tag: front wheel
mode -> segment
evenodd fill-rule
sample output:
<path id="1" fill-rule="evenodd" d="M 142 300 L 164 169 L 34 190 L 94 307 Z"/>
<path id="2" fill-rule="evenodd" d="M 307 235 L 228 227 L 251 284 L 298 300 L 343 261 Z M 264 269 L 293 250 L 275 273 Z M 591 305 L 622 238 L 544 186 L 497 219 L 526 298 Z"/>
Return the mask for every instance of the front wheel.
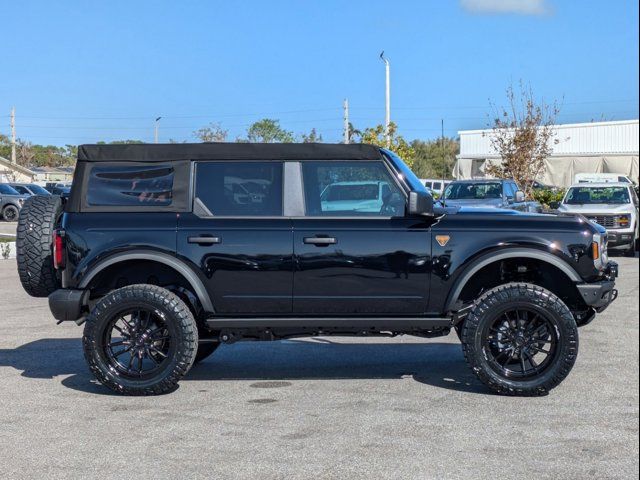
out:
<path id="1" fill-rule="evenodd" d="M 190 310 L 180 298 L 166 289 L 150 285 L 132 285 L 110 292 L 98 302 L 87 319 L 84 331 L 83 344 L 85 357 L 92 372 L 101 383 L 115 391 L 127 395 L 155 395 L 172 391 L 194 363 L 198 344 L 198 335 L 196 323 Z"/>
<path id="2" fill-rule="evenodd" d="M 573 315 L 566 305 L 550 291 L 535 285 L 519 283 L 512 283 L 497 287 L 487 292 L 479 298 L 463 324 L 461 336 L 464 354 L 468 364 L 481 381 L 498 393 L 510 395 L 527 396 L 545 395 L 564 380 L 574 365 L 578 350 L 578 330 Z"/>

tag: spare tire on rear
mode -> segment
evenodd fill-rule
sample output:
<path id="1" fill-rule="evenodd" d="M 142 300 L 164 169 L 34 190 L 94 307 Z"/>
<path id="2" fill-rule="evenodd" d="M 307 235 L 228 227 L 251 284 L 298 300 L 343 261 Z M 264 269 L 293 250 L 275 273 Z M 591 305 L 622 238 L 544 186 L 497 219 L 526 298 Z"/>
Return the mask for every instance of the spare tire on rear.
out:
<path id="1" fill-rule="evenodd" d="M 26 200 L 20 212 L 17 229 L 16 250 L 19 277 L 23 287 L 28 294 L 34 297 L 46 297 L 61 286 L 53 262 L 53 251 L 52 240 L 55 227 L 62 210 L 62 203 L 59 196 L 32 196 Z"/>

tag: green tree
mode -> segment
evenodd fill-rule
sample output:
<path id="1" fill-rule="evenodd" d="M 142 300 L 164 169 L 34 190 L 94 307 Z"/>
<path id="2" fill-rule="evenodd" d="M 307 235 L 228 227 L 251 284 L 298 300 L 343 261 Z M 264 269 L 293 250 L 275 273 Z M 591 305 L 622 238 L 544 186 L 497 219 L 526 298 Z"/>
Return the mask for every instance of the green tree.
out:
<path id="1" fill-rule="evenodd" d="M 303 143 L 321 143 L 323 140 L 322 135 L 317 133 L 316 129 L 312 128 L 308 134 L 303 133 L 301 134 L 301 138 Z"/>
<path id="2" fill-rule="evenodd" d="M 222 128 L 220 123 L 211 122 L 210 124 L 197 130 L 192 133 L 196 138 L 202 142 L 226 142 L 228 134 L 228 130 Z"/>
<path id="3" fill-rule="evenodd" d="M 247 131 L 247 139 L 249 142 L 264 143 L 293 143 L 295 140 L 293 133 L 282 128 L 280 124 L 279 120 L 265 118 L 252 124 Z"/>
<path id="4" fill-rule="evenodd" d="M 419 178 L 450 178 L 455 161 L 456 156 L 459 152 L 459 140 L 445 137 L 437 139 L 425 141 L 421 140 L 415 140 L 411 142 L 414 152 L 414 156 L 412 169 Z"/>
<path id="5" fill-rule="evenodd" d="M 389 127 L 390 143 L 390 149 L 395 153 L 411 168 L 415 153 L 413 147 L 400 135 L 397 133 L 398 129 L 397 125 L 393 122 L 391 122 Z M 382 124 L 375 127 L 367 128 L 362 132 L 360 139 L 362 143 L 372 144 L 386 148 L 387 144 L 385 137 L 385 128 Z"/>

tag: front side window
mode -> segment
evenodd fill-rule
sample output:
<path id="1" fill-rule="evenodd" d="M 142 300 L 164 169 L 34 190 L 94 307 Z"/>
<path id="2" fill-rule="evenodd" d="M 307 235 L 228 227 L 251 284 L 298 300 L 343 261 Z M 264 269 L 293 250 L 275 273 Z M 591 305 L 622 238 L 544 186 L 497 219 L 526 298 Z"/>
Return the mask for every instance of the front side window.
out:
<path id="1" fill-rule="evenodd" d="M 577 205 L 586 204 L 626 204 L 630 203 L 630 197 L 627 187 L 574 187 L 568 190 L 564 203 Z"/>
<path id="2" fill-rule="evenodd" d="M 167 206 L 171 205 L 173 193 L 174 169 L 171 165 L 126 166 L 110 165 L 108 166 L 94 166 L 90 172 L 87 189 L 87 202 L 89 206 L 106 207 L 122 207 Z"/>
<path id="3" fill-rule="evenodd" d="M 196 174 L 196 196 L 207 208 L 213 216 L 281 216 L 283 212 L 283 189 L 282 180 L 283 164 L 279 162 L 245 162 L 226 161 L 222 162 L 202 162 L 197 165 Z"/>
<path id="4" fill-rule="evenodd" d="M 306 215 L 311 216 L 403 216 L 405 211 L 405 198 L 402 192 L 383 163 L 379 161 L 359 161 L 353 162 L 341 161 L 325 162 L 303 162 L 302 167 L 305 195 Z"/>

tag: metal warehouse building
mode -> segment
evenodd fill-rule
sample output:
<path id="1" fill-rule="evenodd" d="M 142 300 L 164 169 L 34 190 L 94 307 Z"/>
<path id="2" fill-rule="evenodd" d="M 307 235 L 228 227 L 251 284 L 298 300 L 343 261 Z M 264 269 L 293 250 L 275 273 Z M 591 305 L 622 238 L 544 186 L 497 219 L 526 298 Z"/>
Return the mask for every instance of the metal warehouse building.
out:
<path id="1" fill-rule="evenodd" d="M 546 173 L 538 180 L 546 184 L 566 187 L 573 183 L 575 173 L 620 173 L 628 176 L 637 183 L 639 171 L 638 163 L 639 153 L 639 121 L 633 120 L 559 125 L 554 127 L 553 152 L 546 160 Z M 460 151 L 453 172 L 455 178 L 464 179 L 484 177 L 487 165 L 500 162 L 500 157 L 492 147 L 491 142 L 492 129 L 482 130 L 459 131 L 460 141 Z"/>

